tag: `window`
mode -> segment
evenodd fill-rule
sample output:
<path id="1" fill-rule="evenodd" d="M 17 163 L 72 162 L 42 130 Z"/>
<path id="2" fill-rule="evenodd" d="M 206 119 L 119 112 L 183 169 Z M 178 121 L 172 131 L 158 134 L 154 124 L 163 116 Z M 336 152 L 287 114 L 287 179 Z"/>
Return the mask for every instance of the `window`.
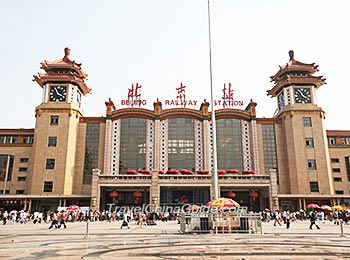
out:
<path id="1" fill-rule="evenodd" d="M 216 137 L 217 155 L 217 165 L 218 169 L 236 169 L 240 171 L 244 171 L 244 164 L 243 160 L 244 156 L 244 146 L 242 142 L 242 120 L 237 118 L 224 118 L 216 120 L 216 125 L 217 133 Z M 268 158 L 271 163 L 273 162 L 274 150 L 273 151 L 274 132 L 274 128 L 268 126 L 263 129 L 264 133 L 263 136 L 266 137 L 263 143 L 267 145 L 264 148 L 266 152 L 266 149 L 270 149 L 269 157 Z M 187 135 L 188 129 L 187 127 L 186 133 Z M 181 128 L 181 125 L 176 127 Z M 210 140 L 214 139 L 211 136 Z M 192 159 L 195 161 L 195 158 Z M 180 167 L 180 163 L 178 167 Z"/>
<path id="2" fill-rule="evenodd" d="M 26 144 L 32 144 L 34 141 L 34 137 L 32 136 L 23 136 L 23 143 Z"/>
<path id="3" fill-rule="evenodd" d="M 342 182 L 342 178 L 338 177 L 334 177 L 336 178 L 333 178 L 334 182 Z"/>
<path id="4" fill-rule="evenodd" d="M 20 158 L 20 162 L 23 163 L 28 162 L 29 158 Z"/>
<path id="5" fill-rule="evenodd" d="M 16 190 L 16 194 L 24 194 L 24 190 Z"/>
<path id="6" fill-rule="evenodd" d="M 50 116 L 50 125 L 58 125 L 59 121 L 59 116 Z"/>
<path id="7" fill-rule="evenodd" d="M 52 192 L 53 190 L 53 182 L 51 181 L 45 181 L 44 183 L 43 192 Z"/>
<path id="8" fill-rule="evenodd" d="M 335 173 L 340 173 L 341 171 L 341 169 L 339 168 L 332 168 L 332 171 Z"/>
<path id="9" fill-rule="evenodd" d="M 47 159 L 46 162 L 46 169 L 54 169 L 55 167 L 55 159 Z"/>
<path id="10" fill-rule="evenodd" d="M 339 158 L 331 158 L 331 162 L 334 163 L 339 163 L 339 161 L 340 163 Z"/>
<path id="11" fill-rule="evenodd" d="M 347 156 L 346 158 L 345 156 L 345 162 L 346 166 L 347 178 L 349 182 L 350 180 L 350 163 L 349 156 Z"/>
<path id="12" fill-rule="evenodd" d="M 5 143 L 6 137 L 7 136 L 2 136 L 4 135 L 0 136 L 0 144 L 1 144 Z"/>
<path id="13" fill-rule="evenodd" d="M 19 167 L 19 172 L 27 172 L 28 168 L 26 167 Z"/>
<path id="14" fill-rule="evenodd" d="M 344 191 L 342 190 L 336 190 L 335 193 L 338 194 L 344 194 Z"/>
<path id="15" fill-rule="evenodd" d="M 26 181 L 26 177 L 22 176 L 18 177 L 17 181 Z"/>
<path id="16" fill-rule="evenodd" d="M 48 140 L 48 147 L 56 147 L 57 145 L 57 137 L 49 137 Z"/>
<path id="17" fill-rule="evenodd" d="M 264 163 L 264 167 L 265 173 L 269 172 L 270 169 L 276 169 L 277 167 L 277 157 L 275 133 L 275 128 L 273 124 L 263 124 L 261 125 L 262 135 L 263 149 Z M 277 173 L 277 183 L 279 182 L 278 171 Z"/>
<path id="18" fill-rule="evenodd" d="M 308 169 L 311 170 L 316 170 L 317 169 L 316 164 L 316 160 L 311 159 L 313 160 L 308 160 Z"/>
<path id="19" fill-rule="evenodd" d="M 84 167 L 83 180 L 83 184 L 91 184 L 92 182 L 92 169 L 98 167 L 99 151 L 99 144 L 100 128 L 100 124 L 92 123 L 87 123 L 86 130 L 86 139 L 85 152 Z"/>
<path id="20" fill-rule="evenodd" d="M 310 191 L 313 192 L 319 192 L 319 189 L 318 182 L 311 182 L 309 183 L 310 185 Z"/>
<path id="21" fill-rule="evenodd" d="M 14 160 L 14 156 L 10 155 L 0 155 L 0 182 L 3 181 L 5 181 L 6 175 L 7 177 L 7 181 L 11 181 L 12 180 L 12 176 Z"/>
<path id="22" fill-rule="evenodd" d="M 341 144 L 344 145 L 349 145 L 350 143 L 350 139 L 349 141 L 350 138 L 348 137 L 341 137 L 340 141 L 341 139 Z"/>
<path id="23" fill-rule="evenodd" d="M 19 143 L 18 140 L 18 136 L 12 136 L 12 138 L 11 143 L 14 144 L 18 144 Z"/>
<path id="24" fill-rule="evenodd" d="M 5 193 L 5 194 L 9 194 L 10 192 L 10 190 L 6 190 Z M 3 189 L 1 189 L 0 192 L 0 194 L 4 194 L 3 191 Z"/>
<path id="25" fill-rule="evenodd" d="M 304 128 L 305 127 L 311 127 L 312 126 L 311 117 L 303 117 Z"/>
<path id="26" fill-rule="evenodd" d="M 313 148 L 314 147 L 313 138 L 306 138 L 305 141 L 307 149 L 308 148 Z"/>
<path id="27" fill-rule="evenodd" d="M 328 144 L 331 145 L 335 145 L 336 143 L 335 138 L 333 137 L 328 137 Z"/>

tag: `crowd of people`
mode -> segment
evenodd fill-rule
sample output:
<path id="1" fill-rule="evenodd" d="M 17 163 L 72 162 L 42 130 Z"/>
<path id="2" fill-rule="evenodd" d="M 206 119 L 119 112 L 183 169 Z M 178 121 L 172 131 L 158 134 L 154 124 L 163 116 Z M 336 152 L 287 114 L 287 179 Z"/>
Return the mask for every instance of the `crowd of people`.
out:
<path id="1" fill-rule="evenodd" d="M 48 211 L 44 213 L 37 211 L 32 212 L 23 210 L 19 211 L 13 210 L 9 211 L 0 211 L 0 218 L 5 226 L 7 223 L 16 224 L 24 224 L 31 222 L 34 224 L 39 224 L 43 223 L 50 224 L 49 229 L 54 228 L 59 228 L 62 226 L 66 229 L 66 222 L 85 221 L 103 221 L 112 222 L 122 220 L 123 222 L 122 226 L 129 228 L 129 222 L 134 221 L 141 227 L 151 225 L 155 225 L 157 221 L 161 221 L 176 220 L 178 215 L 172 212 L 171 213 L 165 212 L 164 214 L 154 213 L 145 214 L 143 213 L 139 213 L 133 214 L 129 212 L 124 214 L 120 212 L 111 212 L 104 210 L 100 212 L 98 211 L 84 211 L 80 210 L 68 211 L 63 210 L 59 211 Z"/>
<path id="2" fill-rule="evenodd" d="M 296 211 L 286 210 L 283 211 L 277 210 L 275 212 L 271 212 L 271 211 L 267 209 L 261 212 L 261 217 L 262 221 L 268 222 L 273 221 L 273 226 L 282 226 L 282 224 L 286 224 L 286 228 L 289 229 L 291 222 L 303 221 L 309 219 L 310 221 L 310 230 L 315 225 L 317 229 L 321 229 L 320 228 L 317 221 L 332 221 L 335 225 L 339 225 L 341 220 L 345 225 L 349 225 L 350 214 L 350 210 L 344 211 L 336 210 L 332 211 L 318 210 L 311 210 L 307 212 L 303 210 Z"/>
<path id="3" fill-rule="evenodd" d="M 121 230 L 123 227 L 130 228 L 129 224 L 132 220 L 141 228 L 144 226 L 155 225 L 157 221 L 162 221 L 177 220 L 180 224 L 180 214 L 176 214 L 175 212 L 155 213 L 143 214 L 145 213 L 139 213 L 133 214 L 129 212 L 124 214 L 120 212 L 110 212 L 106 210 L 100 211 L 84 211 L 80 210 L 68 211 L 63 210 L 59 211 L 48 211 L 44 213 L 37 211 L 31 212 L 22 210 L 18 211 L 15 210 L 9 211 L 0 211 L 0 218 L 5 226 L 7 223 L 16 224 L 24 224 L 31 222 L 34 224 L 39 224 L 43 223 L 50 224 L 49 229 L 53 228 L 57 229 L 62 227 L 66 228 L 66 222 L 85 221 L 103 221 L 112 222 L 121 220 Z M 310 230 L 315 226 L 319 229 L 318 221 L 332 221 L 335 225 L 339 225 L 340 223 L 349 224 L 350 211 L 341 211 L 337 210 L 333 211 L 316 210 L 306 211 L 302 210 L 296 211 L 292 211 L 288 210 L 271 212 L 271 211 L 267 209 L 261 212 L 260 211 L 261 220 L 267 222 L 273 221 L 274 226 L 285 224 L 287 229 L 290 228 L 291 222 L 303 221 L 309 219 L 310 221 Z"/>

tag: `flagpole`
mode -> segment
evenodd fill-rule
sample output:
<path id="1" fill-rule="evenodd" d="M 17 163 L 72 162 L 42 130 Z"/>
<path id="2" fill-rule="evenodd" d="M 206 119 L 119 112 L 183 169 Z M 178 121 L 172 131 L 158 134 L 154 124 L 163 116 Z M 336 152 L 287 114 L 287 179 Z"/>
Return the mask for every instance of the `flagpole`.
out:
<path id="1" fill-rule="evenodd" d="M 213 195 L 214 199 L 218 198 L 219 196 L 218 176 L 217 169 L 217 157 L 216 136 L 216 122 L 214 104 L 213 90 L 212 69 L 212 62 L 211 41 L 211 36 L 210 15 L 210 0 L 208 0 L 208 12 L 209 44 L 209 58 L 210 74 L 210 78 L 211 100 L 211 118 L 213 135 L 212 136 L 213 140 L 212 141 L 213 145 L 212 149 L 213 163 L 212 181 L 213 189 Z"/>

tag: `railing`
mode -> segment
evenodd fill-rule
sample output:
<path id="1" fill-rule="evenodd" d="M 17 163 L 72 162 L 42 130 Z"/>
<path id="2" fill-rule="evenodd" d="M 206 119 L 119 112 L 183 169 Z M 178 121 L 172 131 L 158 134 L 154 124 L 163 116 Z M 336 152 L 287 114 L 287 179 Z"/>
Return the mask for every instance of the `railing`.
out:
<path id="1" fill-rule="evenodd" d="M 270 181 L 270 175 L 221 175 L 223 176 L 219 176 L 219 182 L 224 182 L 226 181 L 239 183 L 246 182 L 250 182 L 248 183 L 254 182 L 265 183 L 269 183 Z"/>
<path id="2" fill-rule="evenodd" d="M 168 174 L 166 175 L 159 175 L 159 180 L 166 180 L 170 179 L 177 180 L 175 179 L 188 180 L 194 180 L 192 179 L 199 180 L 210 180 L 211 178 L 211 176 L 209 175 L 180 175 L 172 174 Z"/>
<path id="3" fill-rule="evenodd" d="M 242 216 L 238 214 L 219 213 L 212 214 L 193 213 L 189 215 L 182 214 L 180 224 L 180 233 L 213 233 L 217 234 L 222 233 L 262 233 L 262 228 L 260 216 L 259 214 L 250 214 Z"/>
<path id="4" fill-rule="evenodd" d="M 143 174 L 138 174 L 136 175 L 99 175 L 99 181 L 132 181 L 137 182 L 141 180 L 146 180 L 151 181 L 152 177 L 151 175 Z"/>

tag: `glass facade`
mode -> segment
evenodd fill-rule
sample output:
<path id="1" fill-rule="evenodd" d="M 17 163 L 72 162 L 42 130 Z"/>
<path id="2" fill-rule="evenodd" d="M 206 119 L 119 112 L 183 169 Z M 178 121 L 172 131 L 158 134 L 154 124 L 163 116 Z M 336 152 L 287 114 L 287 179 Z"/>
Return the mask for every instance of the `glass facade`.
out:
<path id="1" fill-rule="evenodd" d="M 146 132 L 147 120 L 144 118 L 122 118 L 121 121 L 120 147 L 120 156 L 119 173 L 124 173 L 128 170 L 136 170 L 145 169 L 146 165 Z"/>
<path id="2" fill-rule="evenodd" d="M 243 172 L 243 156 L 242 139 L 241 120 L 233 118 L 225 118 L 216 120 L 217 142 L 217 165 L 218 169 L 226 170 L 229 169 L 236 169 Z"/>
<path id="3" fill-rule="evenodd" d="M 7 181 L 11 181 L 12 177 L 13 165 L 14 160 L 14 156 L 8 155 L 0 155 L 0 181 L 5 181 L 6 175 L 6 171 L 7 173 Z"/>
<path id="4" fill-rule="evenodd" d="M 265 173 L 268 173 L 270 169 L 277 169 L 277 159 L 276 146 L 275 133 L 275 129 L 273 124 L 263 124 L 261 125 L 262 131 L 263 149 L 264 163 L 264 167 Z"/>
<path id="5" fill-rule="evenodd" d="M 92 169 L 98 167 L 98 158 L 99 144 L 100 128 L 100 124 L 98 123 L 87 123 L 86 132 L 86 141 L 85 152 L 84 167 L 83 180 L 83 184 L 91 184 L 92 182 Z"/>
<path id="6" fill-rule="evenodd" d="M 195 172 L 195 164 L 194 141 L 194 119 L 190 118 L 169 118 L 168 121 L 168 168 L 181 170 L 182 169 L 187 169 Z"/>

